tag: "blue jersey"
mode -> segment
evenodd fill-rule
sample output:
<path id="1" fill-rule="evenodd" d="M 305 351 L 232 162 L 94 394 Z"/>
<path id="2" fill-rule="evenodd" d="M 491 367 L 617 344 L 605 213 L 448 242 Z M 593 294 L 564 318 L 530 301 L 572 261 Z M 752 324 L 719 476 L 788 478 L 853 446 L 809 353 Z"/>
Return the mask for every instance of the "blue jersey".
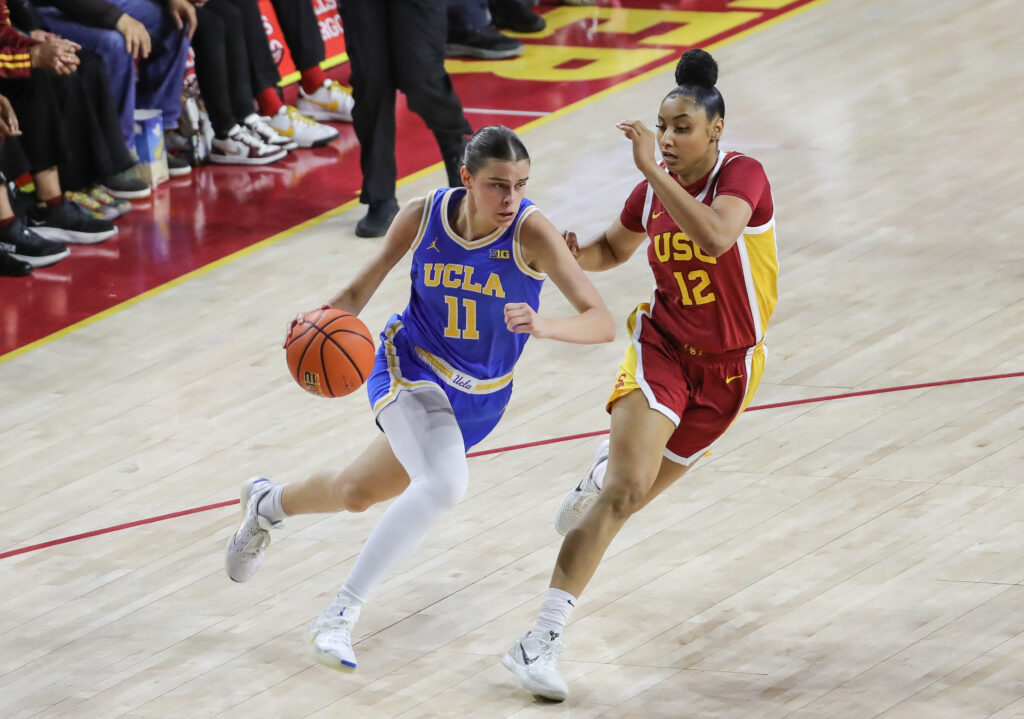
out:
<path id="1" fill-rule="evenodd" d="M 466 188 L 438 189 L 427 196 L 423 218 L 412 247 L 411 298 L 401 317 L 410 340 L 420 351 L 421 358 L 444 375 L 453 371 L 481 381 L 496 380 L 510 375 L 525 346 L 529 334 L 510 332 L 505 325 L 504 310 L 505 303 L 524 302 L 537 311 L 544 275 L 527 266 L 520 251 L 519 234 L 522 223 L 536 208 L 528 199 L 522 199 L 517 215 L 509 226 L 481 239 L 469 241 L 456 234 L 451 225 L 452 212 L 466 193 Z"/>
<path id="2" fill-rule="evenodd" d="M 467 449 L 485 438 L 500 420 L 511 395 L 513 369 L 530 335 L 508 331 L 504 317 L 504 304 L 523 301 L 537 311 L 544 275 L 526 266 L 518 241 L 523 220 L 537 208 L 524 198 L 511 225 L 477 241 L 466 241 L 452 230 L 450 212 L 464 196 L 466 188 L 442 189 L 428 194 L 418 232 L 412 245 L 412 286 L 410 302 L 401 315 L 393 315 L 382 332 L 374 369 L 367 383 L 368 398 L 376 416 L 403 391 L 438 386 L 449 399 Z"/>

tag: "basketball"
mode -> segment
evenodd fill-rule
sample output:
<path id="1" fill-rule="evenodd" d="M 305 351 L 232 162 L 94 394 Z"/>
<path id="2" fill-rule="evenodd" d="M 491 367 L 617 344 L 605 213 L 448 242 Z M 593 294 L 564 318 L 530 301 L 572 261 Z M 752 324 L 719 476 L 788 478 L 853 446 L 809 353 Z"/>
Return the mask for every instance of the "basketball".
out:
<path id="1" fill-rule="evenodd" d="M 286 359 L 292 377 L 305 391 L 318 396 L 332 398 L 348 395 L 364 384 L 374 366 L 375 352 L 373 340 L 365 324 L 357 317 L 347 312 L 333 309 L 322 309 L 307 314 L 292 328 L 286 344 Z"/>

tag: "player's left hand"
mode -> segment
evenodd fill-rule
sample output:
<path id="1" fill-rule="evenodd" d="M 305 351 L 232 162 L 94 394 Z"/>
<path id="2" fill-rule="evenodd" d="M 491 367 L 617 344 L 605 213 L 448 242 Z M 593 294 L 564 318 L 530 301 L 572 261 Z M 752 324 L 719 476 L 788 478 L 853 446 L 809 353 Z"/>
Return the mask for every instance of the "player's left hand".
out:
<path id="1" fill-rule="evenodd" d="M 507 329 L 512 332 L 519 333 L 527 333 L 535 337 L 543 337 L 543 320 L 527 303 L 507 303 L 504 307 L 504 313 Z"/>
<path id="2" fill-rule="evenodd" d="M 331 309 L 331 304 L 323 304 L 317 309 L 297 314 L 287 325 L 285 337 L 282 346 L 287 349 L 292 332 L 295 326 L 309 316 L 324 310 Z"/>
<path id="3" fill-rule="evenodd" d="M 621 121 L 615 126 L 623 132 L 626 138 L 632 141 L 634 162 L 641 172 L 656 170 L 659 166 L 655 153 L 656 143 L 656 135 L 640 121 Z"/>

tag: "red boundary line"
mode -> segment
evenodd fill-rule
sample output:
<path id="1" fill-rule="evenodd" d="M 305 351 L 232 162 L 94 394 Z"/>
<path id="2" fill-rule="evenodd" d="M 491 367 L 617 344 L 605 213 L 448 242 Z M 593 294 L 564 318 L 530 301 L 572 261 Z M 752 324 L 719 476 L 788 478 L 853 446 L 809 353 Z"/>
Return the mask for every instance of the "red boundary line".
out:
<path id="1" fill-rule="evenodd" d="M 868 390 L 773 403 L 749 407 L 746 412 L 761 410 L 772 409 L 887 393 L 1009 378 L 1024 377 L 1024 371 L 1009 373 L 931 382 Z M 239 504 L 240 500 L 235 499 L 139 520 L 57 539 L 0 553 L 1 559 L 104 534 L 197 513 Z M 496 448 L 469 453 L 466 457 L 476 457 L 603 435 L 608 434 L 609 430 L 600 430 Z"/>

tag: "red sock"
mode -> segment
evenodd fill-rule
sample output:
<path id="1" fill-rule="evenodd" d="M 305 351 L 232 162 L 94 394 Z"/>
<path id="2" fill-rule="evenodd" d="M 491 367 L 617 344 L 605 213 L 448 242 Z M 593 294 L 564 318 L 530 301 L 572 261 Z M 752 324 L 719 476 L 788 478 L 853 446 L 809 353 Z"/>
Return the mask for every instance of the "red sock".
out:
<path id="1" fill-rule="evenodd" d="M 283 105 L 283 103 L 277 93 L 275 88 L 269 87 L 260 92 L 257 97 L 258 105 L 261 113 L 265 115 L 274 116 Z"/>
<path id="2" fill-rule="evenodd" d="M 13 214 L 10 218 L 0 218 L 0 229 L 5 229 L 13 224 L 15 217 Z"/>
<path id="3" fill-rule="evenodd" d="M 323 86 L 327 77 L 318 65 L 311 67 L 301 71 L 301 82 L 303 90 L 308 94 L 311 94 Z"/>
<path id="4" fill-rule="evenodd" d="M 58 207 L 63 204 L 64 199 L 62 195 L 58 193 L 58 195 L 45 201 L 45 205 L 49 208 Z"/>

